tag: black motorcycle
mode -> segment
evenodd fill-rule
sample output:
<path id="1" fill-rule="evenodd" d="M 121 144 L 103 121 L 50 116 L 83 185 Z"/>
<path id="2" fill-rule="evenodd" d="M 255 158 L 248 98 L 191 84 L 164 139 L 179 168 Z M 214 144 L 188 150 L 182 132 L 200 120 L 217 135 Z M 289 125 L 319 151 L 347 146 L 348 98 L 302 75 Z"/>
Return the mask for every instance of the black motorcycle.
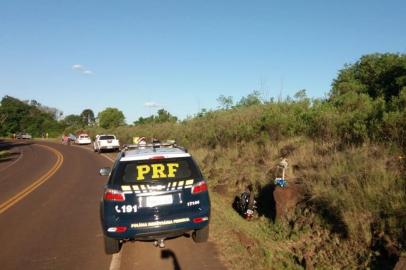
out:
<path id="1" fill-rule="evenodd" d="M 257 204 L 253 194 L 252 194 L 248 191 L 244 191 L 246 192 L 241 193 L 240 197 L 236 197 L 234 202 L 233 205 L 236 211 L 243 217 L 247 220 L 251 220 L 253 218 L 255 210 L 257 209 Z"/>

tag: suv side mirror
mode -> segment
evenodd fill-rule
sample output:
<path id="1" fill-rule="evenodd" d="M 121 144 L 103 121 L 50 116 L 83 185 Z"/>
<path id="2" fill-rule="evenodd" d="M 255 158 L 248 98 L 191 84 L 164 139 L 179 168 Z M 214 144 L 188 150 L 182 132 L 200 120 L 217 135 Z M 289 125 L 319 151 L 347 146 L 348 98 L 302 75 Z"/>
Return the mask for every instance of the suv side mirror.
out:
<path id="1" fill-rule="evenodd" d="M 108 167 L 104 167 L 102 168 L 101 168 L 99 172 L 101 176 L 108 176 L 110 174 L 111 170 L 112 169 Z"/>

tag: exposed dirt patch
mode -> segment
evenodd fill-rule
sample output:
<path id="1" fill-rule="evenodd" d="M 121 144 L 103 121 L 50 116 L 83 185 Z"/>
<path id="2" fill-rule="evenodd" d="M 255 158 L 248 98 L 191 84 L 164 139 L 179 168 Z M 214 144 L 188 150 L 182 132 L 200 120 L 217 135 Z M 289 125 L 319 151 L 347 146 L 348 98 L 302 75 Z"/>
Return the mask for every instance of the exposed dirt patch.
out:
<path id="1" fill-rule="evenodd" d="M 225 195 L 224 196 L 228 194 L 228 185 L 224 184 L 220 184 L 216 186 L 213 189 L 213 191 L 221 195 Z"/>
<path id="2" fill-rule="evenodd" d="M 302 187 L 296 184 L 291 183 L 286 187 L 282 188 L 277 186 L 273 192 L 273 196 L 275 201 L 276 219 L 283 219 L 287 218 L 290 213 L 295 209 L 296 205 L 304 199 L 304 192 Z"/>
<path id="3" fill-rule="evenodd" d="M 285 158 L 289 156 L 295 151 L 297 147 L 296 146 L 292 144 L 289 144 L 281 148 L 281 151 L 280 149 L 279 154 L 280 156 Z"/>
<path id="4" fill-rule="evenodd" d="M 394 270 L 405 270 L 406 268 L 406 256 L 401 256 L 403 257 L 400 257 L 396 265 L 395 266 Z"/>
<path id="5" fill-rule="evenodd" d="M 248 253 L 252 255 L 252 254 L 256 253 L 256 247 L 258 246 L 258 242 L 255 240 L 248 237 L 247 235 L 240 231 L 234 231 L 234 232 L 238 238 L 240 243 L 243 245 L 248 252 Z"/>

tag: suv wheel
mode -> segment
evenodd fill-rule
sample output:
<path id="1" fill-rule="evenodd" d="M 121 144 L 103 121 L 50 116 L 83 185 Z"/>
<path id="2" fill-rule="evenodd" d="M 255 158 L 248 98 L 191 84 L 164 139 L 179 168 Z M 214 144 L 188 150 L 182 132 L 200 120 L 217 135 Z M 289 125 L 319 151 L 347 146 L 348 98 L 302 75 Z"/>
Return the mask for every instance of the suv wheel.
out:
<path id="1" fill-rule="evenodd" d="M 194 242 L 199 243 L 206 242 L 208 241 L 209 233 L 209 225 L 207 225 L 207 226 L 201 229 L 197 230 L 194 231 L 192 235 Z"/>
<path id="2" fill-rule="evenodd" d="M 105 252 L 107 254 L 114 254 L 119 252 L 121 248 L 121 244 L 120 241 L 106 236 L 104 236 L 104 240 Z"/>

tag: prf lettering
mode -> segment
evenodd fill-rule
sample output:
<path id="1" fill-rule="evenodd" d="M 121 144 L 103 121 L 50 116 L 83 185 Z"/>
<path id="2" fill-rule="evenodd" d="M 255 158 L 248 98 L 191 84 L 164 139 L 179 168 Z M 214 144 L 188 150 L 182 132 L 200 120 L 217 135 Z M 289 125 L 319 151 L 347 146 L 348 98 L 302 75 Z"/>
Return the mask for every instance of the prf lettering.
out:
<path id="1" fill-rule="evenodd" d="M 137 168 L 137 180 L 143 180 L 145 179 L 145 175 L 148 174 L 152 172 L 151 178 L 153 179 L 166 178 L 174 178 L 176 173 L 179 166 L 179 164 L 177 163 L 168 163 L 166 164 L 160 164 L 142 165 L 138 165 Z"/>

